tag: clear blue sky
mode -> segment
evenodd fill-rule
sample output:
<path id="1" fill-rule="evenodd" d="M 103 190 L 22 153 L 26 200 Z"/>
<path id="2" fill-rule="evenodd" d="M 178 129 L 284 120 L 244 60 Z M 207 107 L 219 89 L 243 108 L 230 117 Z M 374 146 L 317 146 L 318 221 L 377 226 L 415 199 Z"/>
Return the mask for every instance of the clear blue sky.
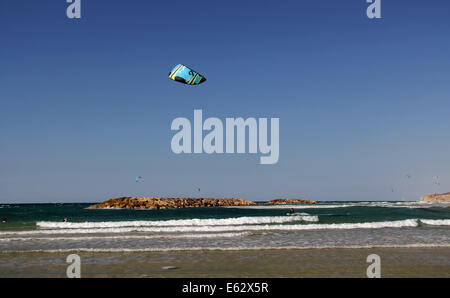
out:
<path id="1" fill-rule="evenodd" d="M 366 0 L 250 1 L 216 1 L 82 0 L 82 20 L 70 20 L 65 16 L 66 2 L 62 0 L 0 0 L 0 202 L 92 202 L 123 195 L 196 196 L 241 197 L 252 200 L 267 200 L 279 197 L 306 197 L 318 200 L 415 200 L 426 193 L 450 191 L 450 5 L 448 1 L 382 0 L 382 20 L 370 20 L 365 16 Z M 170 151 L 171 121 L 177 117 L 193 118 L 193 109 L 203 109 L 204 117 L 280 117 L 280 159 L 276 165 L 259 165 L 259 155 L 175 154 Z M 207 77 L 207 82 L 199 86 L 187 86 L 168 80 L 167 73 L 178 63 L 189 65 Z M 144 177 L 144 183 L 134 182 L 137 175 Z M 439 176 L 440 187 L 432 182 L 435 175 Z"/>

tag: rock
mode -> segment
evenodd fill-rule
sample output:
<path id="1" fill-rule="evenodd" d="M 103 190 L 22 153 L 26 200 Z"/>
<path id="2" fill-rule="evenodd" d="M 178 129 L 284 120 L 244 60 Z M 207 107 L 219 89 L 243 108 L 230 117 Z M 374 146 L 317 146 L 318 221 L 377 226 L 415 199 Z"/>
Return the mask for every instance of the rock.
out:
<path id="1" fill-rule="evenodd" d="M 421 201 L 437 201 L 446 202 L 450 202 L 450 192 L 446 192 L 448 193 L 438 194 L 429 194 L 422 198 L 421 197 Z"/>
<path id="2" fill-rule="evenodd" d="M 287 204 L 315 204 L 318 202 L 306 199 L 276 199 L 265 203 L 267 205 Z"/>
<path id="3" fill-rule="evenodd" d="M 157 209 L 180 208 L 208 207 L 223 206 L 249 206 L 256 205 L 256 203 L 246 200 L 238 198 L 201 198 L 197 199 L 193 198 L 166 198 L 144 197 L 121 197 L 119 198 L 109 199 L 107 201 L 90 206 L 89 209 L 119 208 L 128 209 Z"/>

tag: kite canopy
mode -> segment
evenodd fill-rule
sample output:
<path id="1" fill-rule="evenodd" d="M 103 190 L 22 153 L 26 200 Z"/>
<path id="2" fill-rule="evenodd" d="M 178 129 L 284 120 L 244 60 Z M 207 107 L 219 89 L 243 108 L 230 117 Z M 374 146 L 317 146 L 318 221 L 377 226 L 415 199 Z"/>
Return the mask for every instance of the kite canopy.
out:
<path id="1" fill-rule="evenodd" d="M 186 84 L 191 85 L 198 85 L 206 81 L 206 78 L 201 75 L 197 72 L 186 66 L 182 64 L 177 64 L 179 65 L 175 66 L 169 74 L 169 78 L 175 81 Z"/>

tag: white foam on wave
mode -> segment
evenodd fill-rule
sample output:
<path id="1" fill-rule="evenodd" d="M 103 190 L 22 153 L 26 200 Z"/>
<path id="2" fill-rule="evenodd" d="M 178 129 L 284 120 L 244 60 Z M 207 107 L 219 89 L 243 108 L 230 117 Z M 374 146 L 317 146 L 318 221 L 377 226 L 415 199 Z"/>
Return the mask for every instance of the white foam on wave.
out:
<path id="1" fill-rule="evenodd" d="M 302 215 L 284 216 L 249 217 L 243 217 L 216 219 L 212 218 L 208 219 L 192 219 L 170 220 L 148 221 L 119 221 L 97 222 L 51 222 L 45 221 L 37 222 L 36 225 L 41 228 L 57 228 L 66 229 L 71 228 L 75 229 L 90 228 L 110 228 L 133 227 L 156 227 L 179 226 L 220 226 L 233 225 L 256 224 L 266 224 L 285 223 L 299 221 L 318 222 L 318 216 L 310 216 L 304 212 Z"/>
<path id="2" fill-rule="evenodd" d="M 342 203 L 323 203 L 307 205 L 299 204 L 290 204 L 268 205 L 246 206 L 235 206 L 223 207 L 226 208 L 231 208 L 254 209 L 287 209 L 291 208 L 298 209 L 319 209 L 357 207 L 375 207 L 398 208 L 427 208 L 436 207 L 436 205 L 442 205 L 442 207 L 447 207 L 449 206 L 448 202 L 435 202 L 413 201 L 360 201 L 362 202 Z"/>
<path id="3" fill-rule="evenodd" d="M 421 222 L 427 225 L 444 226 L 449 226 L 450 224 L 450 219 L 440 219 L 434 220 L 424 219 L 420 219 L 420 223 Z"/>
<path id="4" fill-rule="evenodd" d="M 379 222 L 351 223 L 329 224 L 295 224 L 273 225 L 250 225 L 228 226 L 189 226 L 185 227 L 181 226 L 167 227 L 133 227 L 111 228 L 73 229 L 34 230 L 30 231 L 16 231 L 0 232 L 0 235 L 9 235 L 20 234 L 24 235 L 43 234 L 84 234 L 107 233 L 149 232 L 159 233 L 194 232 L 228 232 L 251 231 L 271 231 L 275 230 L 284 231 L 315 230 L 331 230 L 336 229 L 340 230 L 351 229 L 366 229 L 389 228 L 418 227 L 418 219 L 408 219 L 406 220 Z"/>
<path id="5" fill-rule="evenodd" d="M 246 206 L 228 206 L 222 208 L 229 208 L 250 209 L 288 209 L 292 208 L 297 209 L 318 209 L 337 208 L 341 208 L 359 206 L 361 206 L 356 203 L 354 204 L 329 204 L 331 205 L 323 204 L 306 205 L 298 204 L 288 204 L 272 205 L 268 205 Z"/>
<path id="6" fill-rule="evenodd" d="M 437 244 L 421 243 L 412 243 L 408 244 L 396 244 L 374 245 L 359 245 L 337 246 L 330 245 L 318 246 L 276 246 L 272 247 L 264 246 L 254 246 L 232 247 L 170 247 L 142 248 L 79 248 L 57 249 L 46 249 L 13 251 L 3 250 L 0 253 L 9 253 L 13 252 L 26 253 L 62 253 L 75 252 L 112 253 L 135 252 L 137 253 L 142 252 L 166 252 L 189 251 L 243 251 L 248 250 L 252 251 L 259 250 L 296 250 L 319 249 L 363 249 L 386 248 L 445 248 L 450 247 L 450 243 Z"/>
<path id="7" fill-rule="evenodd" d="M 251 234 L 248 232 L 239 232 L 237 233 L 208 233 L 186 234 L 176 234 L 168 235 L 170 234 L 152 235 L 136 235 L 104 236 L 96 236 L 74 237 L 20 237 L 22 238 L 14 237 L 0 239 L 0 242 L 29 241 L 73 241 L 96 240 L 125 240 L 148 239 L 169 238 L 173 238 L 177 239 L 182 238 L 192 239 L 197 238 L 218 238 L 239 237 Z"/>

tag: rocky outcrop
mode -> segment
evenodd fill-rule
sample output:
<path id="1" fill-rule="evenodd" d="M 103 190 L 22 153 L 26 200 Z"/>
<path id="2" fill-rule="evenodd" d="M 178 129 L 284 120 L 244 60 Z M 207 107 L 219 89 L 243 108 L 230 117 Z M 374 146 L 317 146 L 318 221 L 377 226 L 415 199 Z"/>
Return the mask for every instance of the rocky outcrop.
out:
<path id="1" fill-rule="evenodd" d="M 121 197 L 119 198 L 115 198 L 90 206 L 89 209 L 102 209 L 107 208 L 130 209 L 158 209 L 181 208 L 206 207 L 236 206 L 249 206 L 256 205 L 256 203 L 238 198 L 171 198 L 149 197 Z"/>
<path id="2" fill-rule="evenodd" d="M 268 205 L 287 204 L 315 204 L 318 202 L 306 199 L 274 199 L 276 200 L 272 200 L 264 204 Z"/>
<path id="3" fill-rule="evenodd" d="M 446 192 L 448 193 L 438 194 L 429 194 L 422 198 L 421 201 L 439 201 L 450 202 L 450 192 Z"/>

